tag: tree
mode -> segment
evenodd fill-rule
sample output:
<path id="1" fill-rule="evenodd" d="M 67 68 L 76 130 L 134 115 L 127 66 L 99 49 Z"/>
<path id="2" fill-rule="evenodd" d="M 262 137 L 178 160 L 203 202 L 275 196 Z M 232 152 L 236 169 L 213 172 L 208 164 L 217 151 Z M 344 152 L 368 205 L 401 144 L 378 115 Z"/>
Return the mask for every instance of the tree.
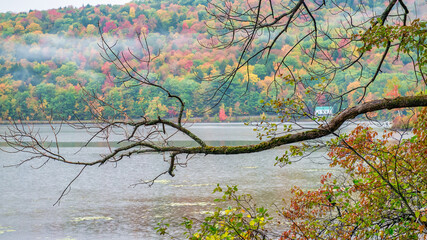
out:
<path id="1" fill-rule="evenodd" d="M 267 75 L 267 73 L 266 66 L 264 65 L 258 64 L 257 63 L 254 67 L 253 73 L 257 75 L 260 79 L 264 79 Z"/>
<path id="2" fill-rule="evenodd" d="M 427 211 L 425 207 L 427 203 L 427 180 L 426 176 L 427 164 L 425 157 L 427 153 L 427 107 L 420 113 L 410 138 L 404 138 L 405 132 L 396 141 L 395 132 L 384 131 L 382 137 L 370 127 L 359 126 L 346 136 L 339 136 L 329 142 L 331 149 L 328 155 L 331 159 L 330 167 L 338 166 L 344 171 L 340 175 L 328 173 L 321 177 L 321 185 L 318 189 L 305 191 L 298 187 L 293 188 L 289 207 L 282 208 L 281 217 L 290 224 L 281 236 L 275 236 L 268 232 L 268 223 L 274 221 L 265 208 L 256 206 L 249 194 L 238 195 L 236 186 L 228 186 L 224 191 L 219 185 L 213 192 L 224 192 L 223 197 L 214 201 L 227 203 L 228 208 L 224 209 L 219 207 L 198 224 L 194 220 L 185 218 L 182 223 L 185 227 L 185 235 L 190 239 L 275 239 L 272 237 L 283 239 L 424 239 L 427 235 Z M 160 235 L 168 235 L 168 226 L 163 224 L 156 229 Z M 300 153 L 295 151 L 295 156 Z"/>
<path id="3" fill-rule="evenodd" d="M 180 160 L 196 154 L 238 154 L 259 152 L 283 145 L 319 139 L 325 136 L 339 134 L 339 128 L 345 123 L 360 115 L 388 109 L 427 107 L 425 65 L 427 60 L 426 41 L 426 23 L 417 19 L 411 20 L 412 16 L 404 0 L 393 0 L 386 2 L 368 4 L 362 0 L 359 6 L 348 5 L 345 1 L 310 1 L 306 0 L 290 1 L 228 1 L 210 0 L 205 10 L 213 20 L 207 22 L 209 41 L 202 42 L 203 46 L 218 49 L 240 47 L 240 54 L 233 68 L 227 68 L 225 61 L 220 62 L 218 74 L 206 78 L 216 83 L 208 99 L 213 108 L 226 98 L 230 87 L 237 81 L 238 75 L 244 73 L 243 83 L 250 91 L 254 73 L 249 71 L 255 63 L 261 64 L 273 56 L 272 51 L 283 55 L 274 55 L 275 64 L 274 75 L 268 91 L 271 98 L 264 100 L 266 110 L 271 110 L 280 115 L 285 132 L 278 131 L 279 125 L 271 123 L 260 127 L 266 131 L 260 133 L 260 138 L 265 137 L 269 140 L 257 144 L 240 146 L 210 146 L 187 128 L 183 117 L 187 104 L 180 95 L 165 87 L 152 71 L 151 64 L 157 55 L 148 45 L 145 33 L 140 33 L 137 39 L 142 50 L 117 50 L 117 44 L 108 42 L 101 27 L 101 49 L 104 59 L 117 68 L 116 81 L 126 87 L 153 88 L 153 92 L 168 97 L 170 106 L 177 106 L 178 116 L 173 120 L 163 118 L 169 106 L 164 106 L 162 113 L 150 118 L 134 119 L 127 117 L 126 110 L 108 104 L 102 97 L 92 92 L 87 92 L 92 108 L 94 125 L 89 126 L 82 122 L 75 127 L 98 129 L 91 140 L 100 135 L 105 135 L 108 141 L 110 132 L 123 133 L 120 147 L 111 147 L 111 152 L 92 162 L 70 161 L 55 148 L 46 148 L 43 139 L 25 126 L 15 124 L 3 137 L 16 150 L 34 154 L 22 163 L 39 158 L 82 166 L 82 172 L 86 167 L 119 161 L 125 158 L 147 153 L 161 153 L 169 156 L 169 167 L 156 178 L 166 174 L 174 176 L 174 169 L 182 164 Z M 385 65 L 393 61 L 390 54 L 393 50 L 411 57 L 413 68 L 411 80 L 415 90 L 412 95 L 378 99 L 367 101 L 367 92 L 375 84 Z M 189 147 L 175 146 L 166 142 L 158 143 L 152 139 L 166 139 L 177 132 L 187 136 L 197 145 Z M 319 96 L 322 96 L 321 104 L 327 103 L 337 109 L 335 116 L 329 120 L 314 113 L 315 107 L 319 105 Z M 296 122 L 301 119 L 306 119 L 318 124 L 316 129 L 293 129 L 287 122 Z M 297 51 L 302 54 L 296 54 L 305 68 L 294 72 L 286 60 Z M 289 34 L 295 34 L 293 44 L 285 52 L 278 51 L 287 40 Z M 103 118 L 102 111 L 106 108 L 114 109 L 117 119 Z M 301 148 L 291 147 L 291 154 L 300 154 L 310 146 L 304 143 Z M 333 59 L 334 51 L 347 57 L 338 63 Z M 289 163 L 289 154 L 285 154 L 277 159 L 280 164 Z M 351 88 L 336 91 L 336 82 L 342 82 Z M 163 29 L 170 19 L 157 20 L 157 27 Z M 354 106 L 349 106 L 348 98 L 355 100 Z M 356 99 L 351 98 L 356 91 L 360 92 Z M 280 97 L 285 89 L 288 95 Z M 337 21 L 338 16 L 342 16 L 342 21 Z M 361 84 L 349 84 L 357 81 Z M 255 42 L 262 44 L 255 47 Z M 375 14 L 381 9 L 380 15 Z M 133 64 L 137 60 L 140 64 Z"/>
<path id="4" fill-rule="evenodd" d="M 39 24 L 35 23 L 33 23 L 29 24 L 26 28 L 26 31 L 30 33 L 31 32 L 41 32 L 42 29 Z"/>
<path id="5" fill-rule="evenodd" d="M 228 117 L 225 112 L 225 108 L 223 104 L 220 108 L 219 113 L 219 120 L 221 121 L 225 121 L 227 118 Z"/>
<path id="6" fill-rule="evenodd" d="M 425 108 L 419 116 L 413 130 L 413 135 L 410 139 L 399 138 L 396 142 L 392 132 L 384 132 L 382 136 L 368 127 L 358 126 L 348 136 L 331 141 L 331 150 L 329 154 L 332 160 L 331 166 L 338 166 L 345 170 L 345 175 L 341 177 L 328 174 L 322 177 L 320 189 L 305 191 L 294 187 L 290 207 L 284 210 L 283 215 L 291 224 L 290 229 L 284 233 L 283 239 L 320 239 L 324 238 L 335 239 L 420 239 L 427 236 L 427 194 L 427 180 L 426 176 L 427 164 L 425 157 L 427 153 L 427 109 Z"/>

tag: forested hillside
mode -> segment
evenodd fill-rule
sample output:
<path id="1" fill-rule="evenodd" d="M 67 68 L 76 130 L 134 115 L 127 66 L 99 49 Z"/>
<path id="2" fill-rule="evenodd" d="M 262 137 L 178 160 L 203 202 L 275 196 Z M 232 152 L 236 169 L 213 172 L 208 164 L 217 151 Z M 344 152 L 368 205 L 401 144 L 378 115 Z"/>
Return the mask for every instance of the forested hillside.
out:
<path id="1" fill-rule="evenodd" d="M 99 104 L 99 109 L 105 117 L 117 117 L 115 109 L 125 110 L 129 117 L 136 118 L 144 116 L 154 118 L 158 115 L 162 117 L 175 117 L 178 113 L 176 107 L 169 103 L 165 94 L 158 90 L 142 86 L 132 87 L 122 83 L 114 67 L 99 55 L 100 31 L 112 42 L 117 41 L 117 49 L 130 49 L 137 55 L 139 45 L 137 33 L 145 33 L 152 53 L 158 55 L 150 65 L 151 77 L 182 98 L 188 107 L 187 115 L 198 117 L 216 116 L 222 111 L 224 121 L 224 114 L 236 116 L 261 114 L 263 110 L 259 100 L 278 95 L 285 98 L 288 93 L 287 88 L 277 92 L 272 90 L 271 84 L 274 78 L 280 82 L 281 74 L 274 70 L 281 58 L 301 37 L 291 35 L 275 45 L 282 48 L 272 49 L 268 59 L 264 56 L 254 60 L 247 70 L 239 72 L 220 103 L 213 108 L 206 102 L 211 96 L 210 89 L 216 89 L 217 81 L 205 81 L 209 76 L 222 74 L 235 65 L 241 49 L 235 46 L 222 50 L 201 46 L 210 44 L 211 40 L 206 28 L 210 18 L 206 10 L 206 1 L 175 0 L 175 1 L 134 1 L 125 5 L 113 5 L 84 6 L 79 8 L 69 7 L 44 11 L 31 11 L 27 13 L 0 13 L 0 118 L 4 120 L 9 119 L 45 120 L 44 111 L 53 111 L 58 118 L 74 119 L 91 119 L 91 113 L 86 104 Z M 369 87 L 366 100 L 402 95 L 414 92 L 417 88 L 416 83 L 407 78 L 409 72 L 414 72 L 412 60 L 408 55 L 391 52 L 395 64 L 385 63 L 376 81 Z M 299 54 L 311 47 L 312 43 L 309 39 L 300 43 L 300 48 L 293 50 L 291 56 L 286 56 L 286 65 L 299 76 L 303 78 L 314 78 L 307 74 L 301 64 L 309 61 L 307 54 Z M 337 73 L 332 87 L 339 93 L 363 84 L 364 79 L 356 78 L 349 74 Z M 337 63 L 345 61 L 347 52 L 342 51 L 329 39 L 325 38 L 317 44 L 337 49 L 329 57 Z M 362 93 L 355 91 L 345 99 L 345 104 L 351 105 L 357 101 Z M 84 97 L 87 93 L 100 95 L 104 104 L 91 102 L 90 98 Z M 381 53 L 369 55 L 364 61 L 368 62 L 378 62 L 381 57 Z M 146 65 L 133 59 L 132 63 L 140 71 L 146 71 Z M 332 19 L 324 19 L 332 28 L 340 25 Z M 374 65 L 371 69 L 365 69 L 365 74 L 372 75 L 375 71 Z M 371 1 L 369 8 L 375 8 L 379 1 Z M 261 37 L 255 44 L 254 49 L 263 42 Z M 346 45 L 344 41 L 337 45 Z M 360 7 L 355 3 L 352 7 Z M 329 6 L 332 11 L 335 6 Z M 302 95 L 305 89 L 300 89 Z"/>

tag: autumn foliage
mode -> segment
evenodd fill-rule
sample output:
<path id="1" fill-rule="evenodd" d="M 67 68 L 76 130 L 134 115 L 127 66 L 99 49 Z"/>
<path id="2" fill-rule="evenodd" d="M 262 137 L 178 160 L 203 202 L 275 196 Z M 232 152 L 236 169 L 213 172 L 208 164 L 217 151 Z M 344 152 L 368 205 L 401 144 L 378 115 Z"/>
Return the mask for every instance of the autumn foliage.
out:
<path id="1" fill-rule="evenodd" d="M 283 215 L 290 223 L 290 229 L 284 232 L 282 239 L 393 239 L 397 238 L 406 239 L 418 239 L 423 236 L 427 237 L 427 160 L 427 110 L 424 109 L 410 135 L 396 137 L 396 133 L 384 131 L 381 135 L 372 129 L 367 127 L 359 126 L 348 135 L 331 141 L 331 150 L 328 154 L 332 161 L 330 167 L 338 167 L 344 170 L 343 175 L 337 176 L 330 173 L 323 176 L 321 180 L 321 186 L 316 190 L 305 191 L 297 187 L 292 189 L 293 197 L 290 202 L 290 206 L 283 211 Z"/>
<path id="2" fill-rule="evenodd" d="M 224 121 L 226 120 L 228 116 L 226 115 L 224 107 L 222 106 L 219 111 L 219 119 L 220 121 Z"/>
<path id="3" fill-rule="evenodd" d="M 201 117 L 206 106 L 206 89 L 215 89 L 215 82 L 199 81 L 207 76 L 223 74 L 236 66 L 241 50 L 239 46 L 231 46 L 222 52 L 202 47 L 200 43 L 207 45 L 214 40 L 207 35 L 206 23 L 210 17 L 206 10 L 206 1 L 166 1 L 139 1 L 121 5 L 107 5 L 71 7 L 24 13 L 0 13 L 0 81 L 6 89 L 21 80 L 19 89 L 11 90 L 0 97 L 1 120 L 24 118 L 35 120 L 43 119 L 43 115 L 36 106 L 41 101 L 47 101 L 47 110 L 55 110 L 60 103 L 58 95 L 63 94 L 74 95 L 67 99 L 67 105 L 76 107 L 69 110 L 68 114 L 59 113 L 59 117 L 75 119 L 89 119 L 91 114 L 83 109 L 84 102 L 78 102 L 83 89 L 96 93 L 108 100 L 121 101 L 116 103 L 108 102 L 107 105 L 121 105 L 126 107 L 128 116 L 135 118 L 143 116 L 153 118 L 158 116 L 149 116 L 149 103 L 158 94 L 149 90 L 142 90 L 145 101 L 141 101 L 141 95 L 125 86 L 115 77 L 117 69 L 99 56 L 99 34 L 98 23 L 102 32 L 119 42 L 120 50 L 129 49 L 139 57 L 140 50 L 136 38 L 137 33 L 145 33 L 153 55 L 158 54 L 147 70 L 147 64 L 131 61 L 131 65 L 139 71 L 150 70 L 162 84 L 169 87 L 174 94 L 179 94 L 186 103 L 186 107 L 192 110 L 195 117 Z M 246 71 L 240 70 L 222 101 L 227 107 L 233 106 L 239 97 L 239 108 L 233 115 L 258 115 L 262 113 L 260 99 L 266 99 L 272 88 L 274 81 L 284 82 L 287 80 L 274 77 L 275 67 L 281 60 L 281 55 L 287 53 L 286 63 L 295 75 L 305 79 L 311 79 L 311 75 L 302 66 L 308 61 L 306 57 L 310 41 L 301 42 L 303 48 L 292 48 L 294 42 L 291 37 L 277 41 L 279 48 L 272 48 L 268 61 L 262 59 L 257 63 L 250 63 Z M 398 94 L 404 97 L 417 89 L 418 84 L 407 82 L 407 75 L 413 71 L 412 59 L 402 53 L 414 51 L 414 44 L 409 44 L 407 48 L 401 50 L 400 55 L 396 52 L 389 53 L 394 64 L 385 65 L 366 95 L 368 100 L 395 96 L 397 89 L 387 89 L 384 83 L 390 79 L 396 79 L 392 83 L 399 87 Z M 349 73 L 338 72 L 335 77 L 337 84 L 330 84 L 328 91 L 336 93 L 350 91 L 345 100 L 343 107 L 356 105 L 362 96 L 362 90 L 349 91 L 365 84 L 350 76 L 357 75 L 358 71 L 349 69 Z M 348 59 L 344 50 L 348 45 L 348 39 L 337 42 L 339 48 L 336 53 L 323 53 L 338 63 Z M 376 51 L 364 56 L 365 63 L 376 63 L 382 54 Z M 339 6 L 329 6 L 318 13 L 321 15 L 339 11 Z M 292 87 L 287 87 L 280 93 L 280 97 L 287 98 L 291 95 Z M 328 37 L 319 37 L 319 44 L 334 46 Z M 244 1 L 231 1 L 229 6 L 237 9 Z M 169 108 L 177 107 L 167 103 L 166 98 L 162 97 L 157 100 Z M 305 36 L 303 31 L 293 31 L 296 39 L 301 39 Z M 414 21 L 415 27 L 424 28 L 426 23 Z M 401 30 L 413 35 L 413 28 L 406 27 Z M 123 51 L 126 60 L 134 57 L 129 52 Z M 261 47 L 262 41 L 254 42 L 254 49 Z M 112 117 L 113 111 L 104 111 L 104 116 Z M 298 94 L 303 92 L 302 86 L 298 84 Z M 213 109 L 216 114 L 220 110 L 218 105 Z M 119 92 L 122 96 L 109 96 Z M 356 4 L 349 4 L 357 10 Z M 308 107 L 315 108 L 311 102 Z M 413 42 L 413 38 L 404 38 Z M 50 91 L 44 91 L 47 85 Z M 40 95 L 47 95 L 42 100 Z M 381 35 L 376 41 L 382 40 Z M 325 100 L 319 99 L 320 104 Z"/>

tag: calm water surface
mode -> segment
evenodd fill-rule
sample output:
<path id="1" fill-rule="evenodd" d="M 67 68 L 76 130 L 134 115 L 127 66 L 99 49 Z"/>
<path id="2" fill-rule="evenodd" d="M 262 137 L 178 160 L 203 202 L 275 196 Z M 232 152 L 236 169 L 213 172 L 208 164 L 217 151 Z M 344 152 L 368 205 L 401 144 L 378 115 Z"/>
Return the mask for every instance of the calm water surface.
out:
<path id="1" fill-rule="evenodd" d="M 284 149 L 274 149 L 259 153 L 234 156 L 196 156 L 190 160 L 186 168 L 178 168 L 174 177 L 163 175 L 151 188 L 145 185 L 131 186 L 141 180 L 149 180 L 169 167 L 164 161 L 162 155 L 151 154 L 123 160 L 115 165 L 109 164 L 87 168 L 83 174 L 73 184 L 71 190 L 61 201 L 59 206 L 53 206 L 65 187 L 80 171 L 79 167 L 52 162 L 39 169 L 35 169 L 41 162 L 28 163 L 20 167 L 0 168 L 0 239 L 163 239 L 155 234 L 154 226 L 162 219 L 171 224 L 174 235 L 181 236 L 179 228 L 175 228 L 183 216 L 203 218 L 205 212 L 214 209 L 213 199 L 220 196 L 211 194 L 217 183 L 221 184 L 238 185 L 241 192 L 253 194 L 259 206 L 267 206 L 273 214 L 276 208 L 270 205 L 288 197 L 290 188 L 295 185 L 308 189 L 318 186 L 320 175 L 333 170 L 326 164 L 316 164 L 320 162 L 325 163 L 322 152 L 314 153 L 302 161 L 283 168 L 274 166 L 275 157 L 283 153 Z M 253 127 L 237 124 L 194 124 L 191 129 L 213 144 L 245 144 L 257 141 Z M 76 159 L 80 158 L 97 159 L 99 153 L 107 151 L 101 142 L 75 155 L 78 148 L 88 136 L 69 127 L 64 127 L 60 140 L 64 154 Z M 11 154 L 0 152 L 1 166 L 13 164 L 26 156 L 22 153 Z M 186 144 L 185 137 L 177 136 L 173 140 Z M 41 132 L 49 132 L 48 126 L 40 125 Z M 0 131 L 4 132 L 5 126 L 0 126 Z"/>

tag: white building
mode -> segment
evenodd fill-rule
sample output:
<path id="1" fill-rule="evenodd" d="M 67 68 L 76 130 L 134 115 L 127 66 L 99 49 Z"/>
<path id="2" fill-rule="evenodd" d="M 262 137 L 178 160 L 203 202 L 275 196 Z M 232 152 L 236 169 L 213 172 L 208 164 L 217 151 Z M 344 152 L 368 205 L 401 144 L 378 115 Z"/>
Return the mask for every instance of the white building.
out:
<path id="1" fill-rule="evenodd" d="M 318 116 L 332 116 L 333 114 L 333 107 L 329 106 L 319 106 L 315 108 L 315 115 Z"/>

